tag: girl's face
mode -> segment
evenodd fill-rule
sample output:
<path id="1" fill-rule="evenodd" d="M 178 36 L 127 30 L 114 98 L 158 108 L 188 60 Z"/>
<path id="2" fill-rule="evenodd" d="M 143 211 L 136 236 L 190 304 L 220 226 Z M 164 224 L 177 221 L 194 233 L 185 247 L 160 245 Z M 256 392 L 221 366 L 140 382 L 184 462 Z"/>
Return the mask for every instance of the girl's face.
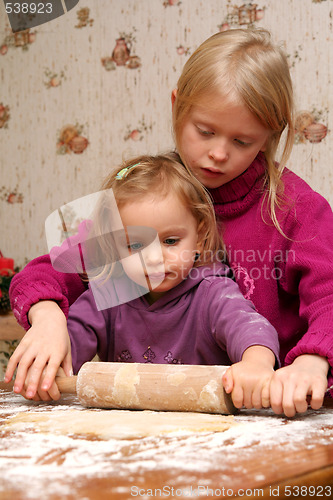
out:
<path id="1" fill-rule="evenodd" d="M 136 283 L 149 288 L 148 300 L 152 302 L 177 285 L 188 275 L 193 266 L 195 255 L 198 250 L 198 240 L 197 223 L 190 211 L 183 204 L 176 195 L 171 193 L 160 199 L 153 195 L 125 204 L 119 210 L 124 227 L 130 236 L 126 244 L 131 257 L 122 260 L 122 265 L 127 276 Z M 156 240 L 152 243 L 151 231 L 144 229 L 151 228 L 158 234 Z"/>
<path id="2" fill-rule="evenodd" d="M 259 152 L 265 150 L 267 141 L 271 132 L 248 110 L 244 104 L 235 101 L 231 102 L 218 96 L 213 99 L 203 99 L 201 106 L 194 106 L 187 117 L 181 132 L 178 145 L 181 158 L 199 181 L 208 188 L 216 188 L 227 183 L 240 175 L 248 168 Z"/>

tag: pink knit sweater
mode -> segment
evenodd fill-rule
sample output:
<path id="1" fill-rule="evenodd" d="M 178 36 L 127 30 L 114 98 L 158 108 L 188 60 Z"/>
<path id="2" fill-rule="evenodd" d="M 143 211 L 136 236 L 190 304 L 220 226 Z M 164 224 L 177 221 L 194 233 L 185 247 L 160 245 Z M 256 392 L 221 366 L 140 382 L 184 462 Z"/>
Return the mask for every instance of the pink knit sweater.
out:
<path id="1" fill-rule="evenodd" d="M 251 166 L 240 176 L 219 188 L 211 190 L 216 214 L 222 230 L 230 264 L 234 271 L 236 279 L 244 295 L 253 302 L 257 310 L 271 322 L 278 332 L 281 350 L 281 364 L 289 364 L 300 354 L 316 354 L 326 357 L 332 368 L 333 364 L 333 214 L 328 202 L 291 171 L 285 170 L 283 176 L 285 188 L 283 205 L 276 211 L 284 236 L 274 227 L 265 207 L 263 187 L 266 165 L 263 155 L 259 154 Z M 86 288 L 77 274 L 60 274 L 53 269 L 48 256 L 43 256 L 32 261 L 13 278 L 10 290 L 12 308 L 19 323 L 28 329 L 27 313 L 31 305 L 41 299 L 56 299 L 67 316 L 69 306 Z M 329 384 L 333 383 L 333 372 L 331 368 Z"/>
<path id="2" fill-rule="evenodd" d="M 281 350 L 280 355 L 282 364 L 289 364 L 300 354 L 316 354 L 326 357 L 332 368 L 333 364 L 333 214 L 328 202 L 320 195 L 312 190 L 302 179 L 287 169 L 283 172 L 284 190 L 284 203 L 277 212 L 278 219 L 285 237 L 274 226 L 267 212 L 264 196 L 263 187 L 266 164 L 263 156 L 259 155 L 245 173 L 227 184 L 211 191 L 214 201 L 216 215 L 221 224 L 229 260 L 243 294 L 255 304 L 257 311 L 267 318 L 278 331 Z M 330 384 L 333 380 L 331 369 Z"/>

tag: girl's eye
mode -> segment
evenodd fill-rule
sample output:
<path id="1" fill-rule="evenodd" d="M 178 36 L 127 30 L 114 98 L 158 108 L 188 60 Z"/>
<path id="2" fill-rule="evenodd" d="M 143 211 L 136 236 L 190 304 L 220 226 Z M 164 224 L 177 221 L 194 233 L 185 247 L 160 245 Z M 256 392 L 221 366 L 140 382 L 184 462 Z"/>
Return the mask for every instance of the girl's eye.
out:
<path id="1" fill-rule="evenodd" d="M 175 238 L 168 238 L 164 240 L 164 243 L 169 246 L 173 246 L 177 244 L 179 241 L 179 239 Z"/>
<path id="2" fill-rule="evenodd" d="M 132 251 L 138 251 L 143 248 L 143 247 L 142 243 L 136 242 L 134 243 L 132 243 L 128 245 L 128 249 Z"/>
<path id="3" fill-rule="evenodd" d="M 251 143 L 248 143 L 243 141 L 239 139 L 235 139 L 236 144 L 242 147 L 246 147 L 251 145 Z"/>
<path id="4" fill-rule="evenodd" d="M 212 131 L 201 128 L 197 126 L 197 129 L 200 135 L 207 136 L 213 135 L 214 133 Z"/>

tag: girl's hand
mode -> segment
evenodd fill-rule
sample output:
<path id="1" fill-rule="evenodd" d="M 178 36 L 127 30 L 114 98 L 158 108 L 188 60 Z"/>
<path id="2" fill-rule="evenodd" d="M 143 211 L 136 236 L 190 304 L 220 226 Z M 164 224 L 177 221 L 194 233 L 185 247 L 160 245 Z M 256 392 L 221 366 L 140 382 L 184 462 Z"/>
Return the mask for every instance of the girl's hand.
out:
<path id="1" fill-rule="evenodd" d="M 274 373 L 273 368 L 275 364 L 275 357 L 273 353 L 270 349 L 260 346 L 252 346 L 245 351 L 241 361 L 232 365 L 224 374 L 222 380 L 226 393 L 231 393 L 232 400 L 236 408 L 240 408 L 244 406 L 249 409 L 253 407 L 257 409 L 270 406 L 269 392 L 270 382 Z"/>
<path id="2" fill-rule="evenodd" d="M 35 395 L 32 399 L 35 401 L 40 401 L 40 400 L 44 401 L 57 400 L 61 397 L 58 387 L 55 380 L 48 391 L 43 390 L 41 387 L 42 382 L 40 382 Z M 26 393 L 27 388 L 29 385 L 29 370 L 24 384 L 24 387 L 20 393 L 20 394 L 28 399 L 32 398 L 27 398 Z M 61 367 L 57 370 L 56 376 L 66 376 L 64 371 Z M 41 380 L 44 374 L 45 374 L 46 368 L 45 368 L 42 375 Z"/>
<path id="3" fill-rule="evenodd" d="M 66 375 L 70 376 L 72 372 L 71 351 L 66 318 L 57 304 L 52 301 L 40 301 L 30 308 L 29 315 L 29 320 L 32 326 L 26 333 L 10 359 L 5 376 L 5 382 L 10 382 L 17 367 L 17 372 L 14 384 L 14 392 L 21 394 L 27 399 L 42 400 L 58 399 L 60 394 L 54 380 L 60 366 L 62 366 Z"/>
<path id="4" fill-rule="evenodd" d="M 327 389 L 327 376 L 329 365 L 327 359 L 317 355 L 305 354 L 296 358 L 291 365 L 281 368 L 275 372 L 271 383 L 270 392 L 271 405 L 274 412 L 278 414 L 283 413 L 288 417 L 292 417 L 297 413 L 302 413 L 306 411 L 308 407 L 307 396 L 311 396 L 310 404 L 313 409 L 318 409 L 322 406 L 325 393 Z"/>

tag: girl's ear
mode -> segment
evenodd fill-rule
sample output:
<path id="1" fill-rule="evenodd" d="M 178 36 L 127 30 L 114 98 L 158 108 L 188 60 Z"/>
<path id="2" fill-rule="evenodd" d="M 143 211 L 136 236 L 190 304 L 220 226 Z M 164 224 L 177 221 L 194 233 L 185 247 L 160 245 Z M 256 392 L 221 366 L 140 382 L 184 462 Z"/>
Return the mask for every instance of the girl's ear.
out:
<path id="1" fill-rule="evenodd" d="M 172 110 L 176 99 L 177 93 L 177 89 L 174 89 L 171 94 L 171 98 L 172 108 Z"/>

